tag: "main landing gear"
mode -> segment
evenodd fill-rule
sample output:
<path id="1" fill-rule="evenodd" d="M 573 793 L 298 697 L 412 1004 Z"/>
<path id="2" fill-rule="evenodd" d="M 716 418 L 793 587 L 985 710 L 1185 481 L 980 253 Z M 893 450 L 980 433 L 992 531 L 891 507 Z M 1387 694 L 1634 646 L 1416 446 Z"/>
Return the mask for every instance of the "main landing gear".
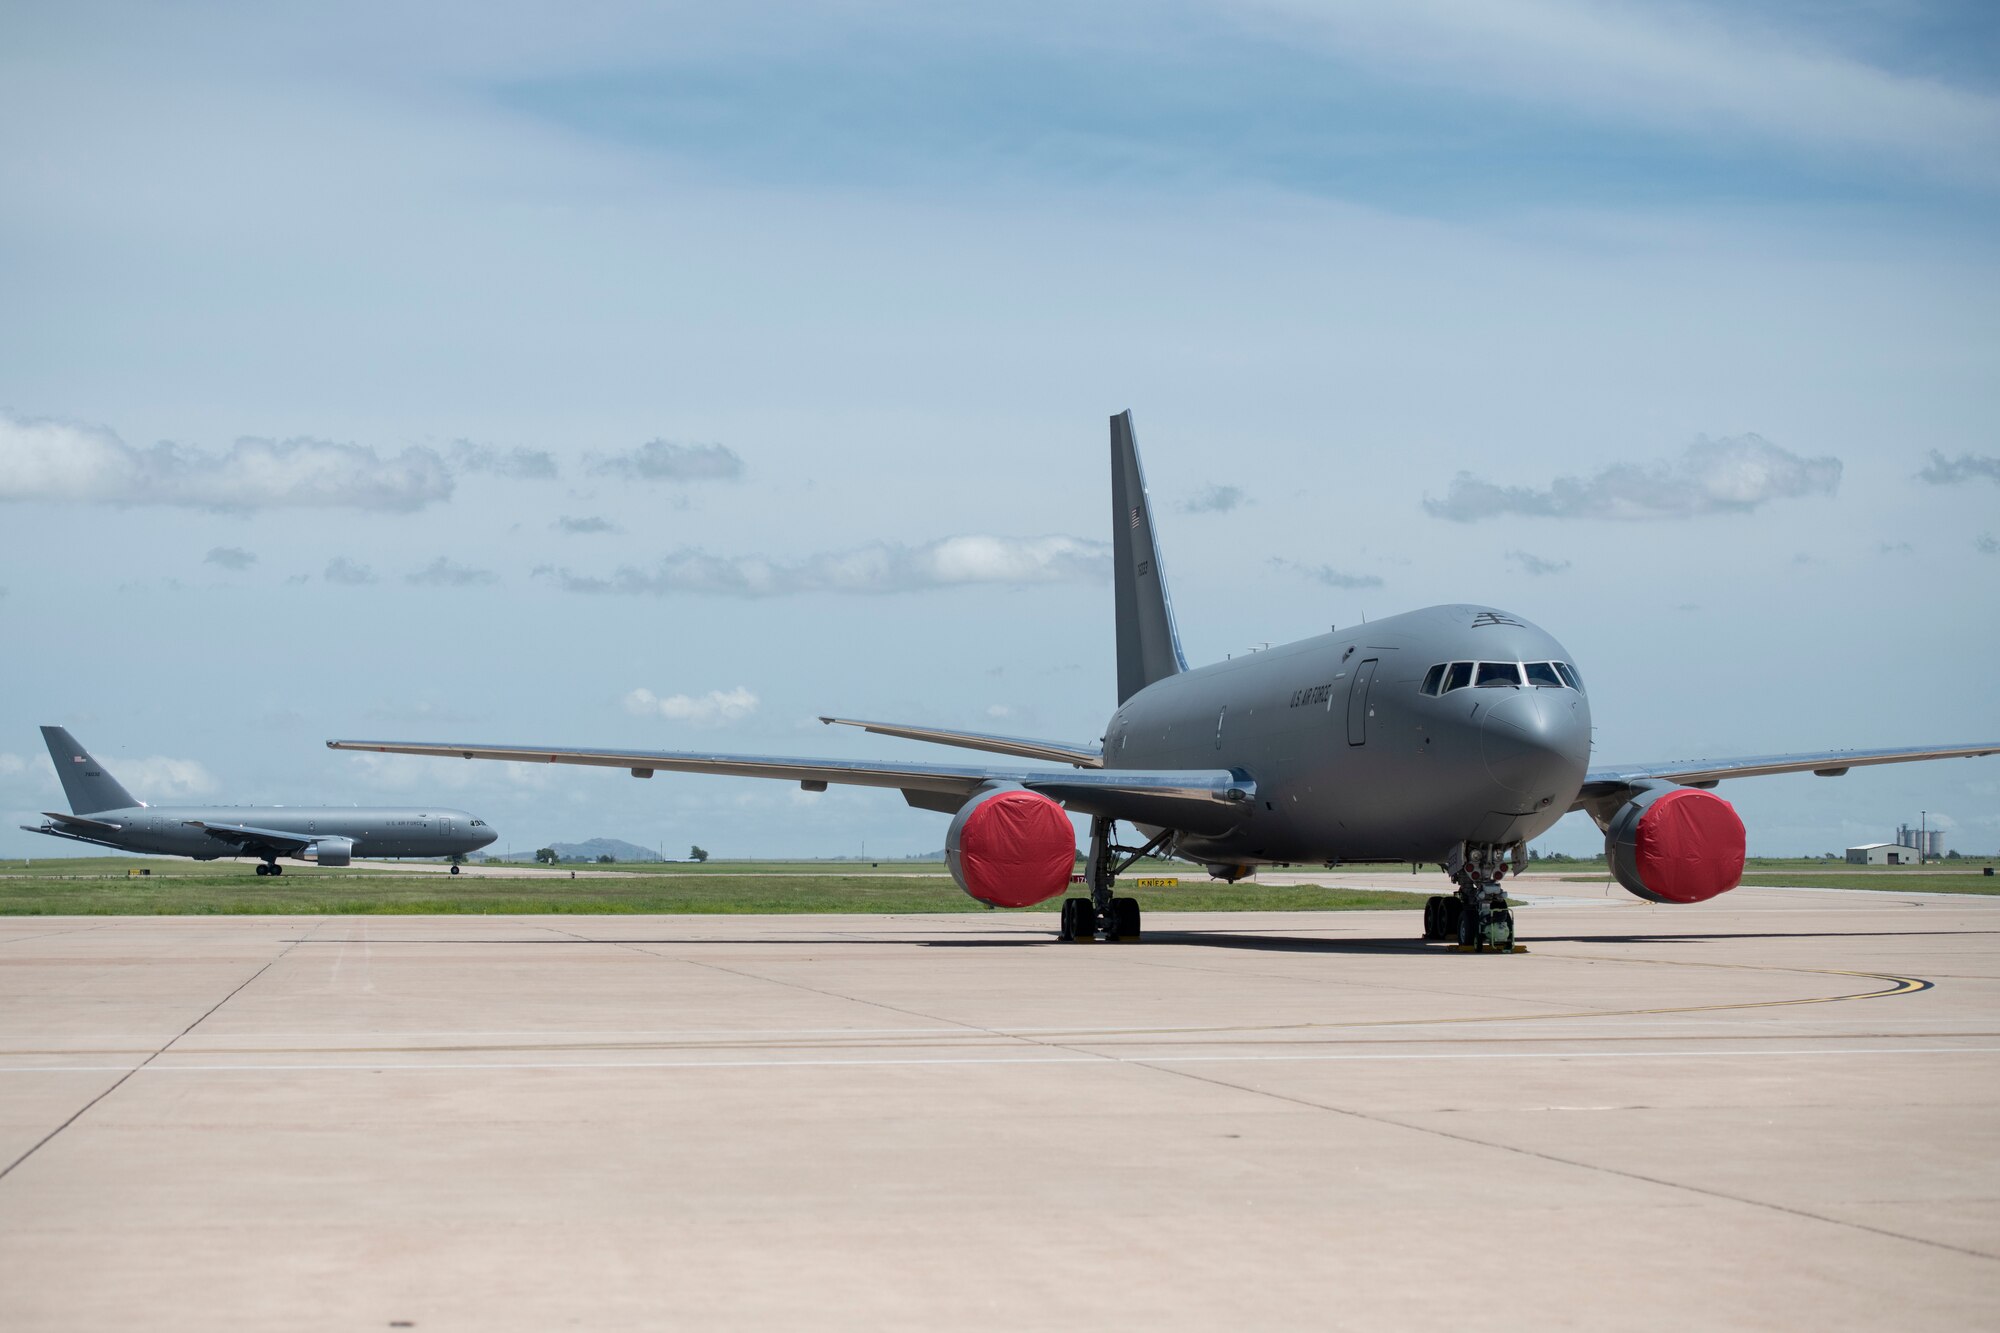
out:
<path id="1" fill-rule="evenodd" d="M 1447 941 L 1466 951 L 1512 952 L 1516 949 L 1514 923 L 1501 880 L 1508 870 L 1507 853 L 1513 849 L 1469 847 L 1457 866 L 1447 868 L 1458 888 L 1453 895 L 1431 896 L 1425 904 L 1423 938 L 1427 941 Z"/>
<path id="2" fill-rule="evenodd" d="M 279 875 L 283 874 L 283 868 L 277 864 L 275 858 L 268 858 L 255 867 L 255 873 L 260 876 L 271 875 Z"/>
<path id="3" fill-rule="evenodd" d="M 1066 899 L 1062 904 L 1058 940 L 1064 942 L 1137 941 L 1141 934 L 1141 910 L 1135 898 L 1113 896 L 1116 876 L 1144 856 L 1161 849 L 1172 835 L 1164 830 L 1141 848 L 1121 848 L 1112 841 L 1114 820 L 1095 816 L 1091 826 L 1091 846 L 1085 874 L 1091 897 Z"/>

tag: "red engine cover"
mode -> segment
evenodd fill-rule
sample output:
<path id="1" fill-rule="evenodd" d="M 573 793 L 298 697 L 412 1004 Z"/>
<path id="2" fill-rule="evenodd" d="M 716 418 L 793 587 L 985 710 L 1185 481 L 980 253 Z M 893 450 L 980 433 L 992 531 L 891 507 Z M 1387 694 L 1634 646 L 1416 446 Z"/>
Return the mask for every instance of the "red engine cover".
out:
<path id="1" fill-rule="evenodd" d="M 946 840 L 948 866 L 961 888 L 974 899 L 1000 907 L 1021 907 L 1040 903 L 1064 891 L 1070 883 L 1076 856 L 1076 833 L 1068 816 L 1055 800 L 1022 788 L 1005 788 L 976 795 L 954 818 Z"/>
<path id="2" fill-rule="evenodd" d="M 1744 868 L 1745 828 L 1730 803 L 1705 790 L 1672 787 L 1647 792 L 1620 810 L 1609 829 L 1608 852 L 1618 881 L 1634 893 L 1651 901 L 1683 904 L 1704 901 L 1737 886 Z"/>

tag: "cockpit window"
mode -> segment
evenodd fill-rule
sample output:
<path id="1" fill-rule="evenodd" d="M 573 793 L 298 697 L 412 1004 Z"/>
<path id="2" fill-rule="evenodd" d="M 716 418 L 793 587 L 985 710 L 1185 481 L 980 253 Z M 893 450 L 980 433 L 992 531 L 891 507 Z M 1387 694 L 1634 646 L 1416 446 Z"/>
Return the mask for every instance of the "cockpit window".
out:
<path id="1" fill-rule="evenodd" d="M 1573 666 L 1563 662 L 1538 662 L 1522 663 L 1500 662 L 1456 662 L 1431 666 L 1423 681 L 1422 692 L 1431 695 L 1440 695 L 1471 686 L 1529 685 L 1538 688 L 1570 688 L 1582 692 L 1582 683 Z"/>
<path id="2" fill-rule="evenodd" d="M 477 827 L 485 827 L 485 821 L 476 818 L 470 821 L 470 826 Z"/>

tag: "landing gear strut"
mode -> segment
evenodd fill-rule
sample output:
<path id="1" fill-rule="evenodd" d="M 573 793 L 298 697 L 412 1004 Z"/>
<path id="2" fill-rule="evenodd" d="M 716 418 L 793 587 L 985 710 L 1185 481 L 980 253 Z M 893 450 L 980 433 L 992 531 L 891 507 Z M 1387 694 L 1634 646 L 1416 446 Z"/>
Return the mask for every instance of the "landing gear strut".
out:
<path id="1" fill-rule="evenodd" d="M 1113 896 L 1116 877 L 1139 859 L 1158 850 L 1170 840 L 1171 831 L 1164 831 L 1140 848 L 1119 847 L 1113 841 L 1114 821 L 1103 817 L 1092 818 L 1090 851 L 1086 866 L 1086 880 L 1091 897 L 1066 899 L 1062 905 L 1058 939 L 1067 942 L 1138 940 L 1141 933 L 1141 911 L 1135 898 Z"/>
<path id="2" fill-rule="evenodd" d="M 1515 935 L 1514 924 L 1501 880 L 1508 870 L 1507 848 L 1468 847 L 1456 867 L 1446 867 L 1457 887 L 1454 895 L 1430 897 L 1425 904 L 1423 938 L 1428 941 L 1448 941 L 1467 951 L 1513 952 Z"/>

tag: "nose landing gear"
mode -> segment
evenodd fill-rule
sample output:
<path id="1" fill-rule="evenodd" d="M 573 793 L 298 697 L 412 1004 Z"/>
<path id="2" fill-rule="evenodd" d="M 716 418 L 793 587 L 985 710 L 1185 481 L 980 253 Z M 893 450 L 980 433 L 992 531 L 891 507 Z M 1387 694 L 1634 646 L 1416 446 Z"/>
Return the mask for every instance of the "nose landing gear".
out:
<path id="1" fill-rule="evenodd" d="M 1425 904 L 1423 938 L 1427 941 L 1449 941 L 1462 951 L 1504 953 L 1522 951 L 1515 943 L 1514 922 L 1501 881 L 1508 869 L 1507 857 L 1513 848 L 1467 848 L 1458 865 L 1446 867 L 1457 886 L 1455 894 L 1432 896 Z"/>

